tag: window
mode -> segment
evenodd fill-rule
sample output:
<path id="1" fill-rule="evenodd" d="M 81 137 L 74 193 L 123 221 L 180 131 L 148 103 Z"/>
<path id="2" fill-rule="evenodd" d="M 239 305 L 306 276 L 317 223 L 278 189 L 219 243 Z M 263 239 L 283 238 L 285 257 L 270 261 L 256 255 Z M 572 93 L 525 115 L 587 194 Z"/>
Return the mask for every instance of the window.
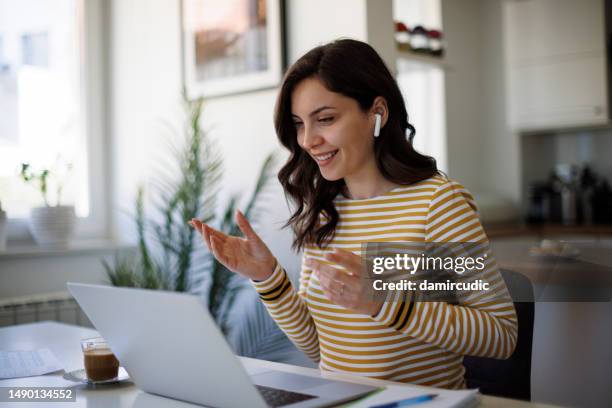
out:
<path id="1" fill-rule="evenodd" d="M 4 71 L 6 69 L 8 69 L 8 64 L 7 66 L 4 62 L 4 51 L 3 38 L 1 34 L 0 35 L 0 73 Z"/>
<path id="2" fill-rule="evenodd" d="M 48 199 L 49 205 L 56 205 L 61 198 L 61 204 L 74 205 L 79 219 L 76 235 L 98 237 L 106 235 L 105 201 L 99 198 L 103 191 L 91 191 L 91 185 L 104 186 L 102 170 L 104 159 L 87 153 L 95 146 L 99 146 L 103 131 L 95 123 L 102 123 L 103 112 L 101 108 L 92 109 L 103 105 L 100 94 L 94 95 L 93 89 L 99 89 L 103 74 L 87 69 L 99 62 L 102 51 L 100 31 L 103 15 L 100 0 L 0 0 L 0 135 L 0 200 L 9 217 L 9 239 L 23 239 L 27 237 L 25 221 L 32 207 L 44 205 L 42 195 L 34 186 L 24 183 L 19 176 L 21 163 L 29 163 L 34 170 L 50 169 L 52 175 L 49 179 Z M 60 185 L 64 186 L 58 195 Z"/>
<path id="3" fill-rule="evenodd" d="M 26 34 L 22 35 L 22 42 L 21 46 L 22 54 L 21 64 L 23 65 L 36 66 L 47 69 L 49 69 L 49 63 L 48 59 L 49 49 L 48 35 L 47 31 L 42 33 L 34 34 Z"/>

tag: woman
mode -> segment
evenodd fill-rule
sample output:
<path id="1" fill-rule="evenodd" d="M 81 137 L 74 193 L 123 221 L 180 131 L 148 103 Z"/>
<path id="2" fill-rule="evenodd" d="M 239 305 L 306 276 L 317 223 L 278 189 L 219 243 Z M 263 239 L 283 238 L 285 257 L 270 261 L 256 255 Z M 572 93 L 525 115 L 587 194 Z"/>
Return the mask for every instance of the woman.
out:
<path id="1" fill-rule="evenodd" d="M 432 158 L 416 153 L 411 142 L 415 130 L 408 122 L 404 101 L 395 81 L 379 55 L 366 43 L 345 39 L 314 48 L 290 67 L 283 81 L 275 108 L 275 128 L 280 141 L 291 153 L 279 176 L 280 183 L 295 205 L 295 211 L 288 222 L 295 234 L 294 248 L 304 251 L 299 291 L 294 288 L 285 271 L 239 211 L 235 218 L 245 237 L 230 237 L 196 220 L 191 225 L 202 233 L 203 239 L 216 258 L 228 268 L 249 278 L 276 322 L 299 348 L 324 370 L 355 374 L 390 380 L 451 388 L 465 388 L 462 356 L 467 354 L 503 358 L 510 357 L 516 343 L 517 321 L 513 305 L 492 258 L 488 258 L 486 273 L 495 293 L 456 303 L 416 301 L 412 295 L 399 302 L 379 301 L 361 295 L 364 289 L 360 244 L 366 242 L 449 242 L 454 241 L 487 242 L 471 195 L 460 185 L 440 175 Z"/>

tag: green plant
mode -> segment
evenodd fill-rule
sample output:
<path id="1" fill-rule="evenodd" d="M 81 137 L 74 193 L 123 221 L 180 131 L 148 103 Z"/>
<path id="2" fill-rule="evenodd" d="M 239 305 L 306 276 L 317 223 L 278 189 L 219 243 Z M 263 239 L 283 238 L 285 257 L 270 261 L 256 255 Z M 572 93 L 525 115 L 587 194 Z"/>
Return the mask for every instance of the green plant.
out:
<path id="1" fill-rule="evenodd" d="M 208 301 L 208 306 L 212 315 L 220 324 L 223 331 L 227 334 L 228 328 L 227 323 L 229 320 L 229 312 L 237 294 L 244 286 L 235 280 L 243 280 L 239 276 L 227 269 L 213 257 L 213 264 L 211 274 L 211 284 Z M 258 213 L 261 208 L 256 205 L 269 181 L 273 175 L 273 170 L 275 159 L 273 154 L 270 154 L 264 161 L 259 174 L 255 188 L 249 200 L 243 213 L 247 219 L 252 222 L 258 218 Z M 230 235 L 241 236 L 240 230 L 235 221 L 234 216 L 239 196 L 232 196 L 226 206 L 221 221 L 220 230 Z"/>
<path id="2" fill-rule="evenodd" d="M 49 169 L 44 169 L 39 172 L 32 171 L 29 163 L 22 163 L 21 168 L 20 174 L 22 179 L 27 183 L 34 183 L 38 182 L 38 188 L 42 194 L 45 205 L 49 206 L 47 195 L 48 183 Z"/>
<path id="3" fill-rule="evenodd" d="M 113 285 L 185 292 L 197 292 L 206 283 L 204 291 L 210 312 L 224 332 L 228 332 L 229 314 L 238 292 L 247 286 L 242 278 L 229 271 L 204 249 L 200 236 L 186 223 L 193 218 L 197 218 L 229 234 L 239 235 L 239 230 L 233 218 L 239 199 L 237 195 L 231 196 L 219 219 L 215 214 L 216 200 L 219 190 L 222 172 L 222 159 L 216 148 L 201 128 L 202 99 L 190 101 L 184 96 L 184 108 L 186 119 L 183 127 L 185 144 L 183 149 L 174 151 L 174 161 L 160 168 L 155 183 L 159 193 L 152 206 L 156 209 L 156 217 L 146 217 L 144 201 L 144 188 L 139 188 L 136 203 L 135 221 L 138 235 L 138 255 L 134 258 L 123 258 L 117 257 L 113 266 L 103 260 L 108 278 Z M 256 221 L 259 208 L 257 204 L 263 196 L 265 188 L 273 175 L 274 154 L 270 154 L 263 163 L 255 188 L 247 203 L 243 214 L 252 221 Z M 178 178 L 172 174 L 171 168 L 178 169 Z"/>
<path id="4" fill-rule="evenodd" d="M 31 165 L 28 163 L 21 163 L 20 176 L 24 182 L 36 185 L 42 195 L 45 206 L 49 207 L 48 191 L 50 178 L 54 175 L 56 175 L 56 194 L 57 206 L 61 205 L 61 199 L 64 185 L 73 169 L 72 163 L 66 163 L 62 165 L 64 172 L 64 174 L 60 176 L 61 170 L 59 167 L 59 163 L 60 159 L 58 157 L 55 170 L 46 169 L 42 169 L 38 171 L 33 170 Z"/>

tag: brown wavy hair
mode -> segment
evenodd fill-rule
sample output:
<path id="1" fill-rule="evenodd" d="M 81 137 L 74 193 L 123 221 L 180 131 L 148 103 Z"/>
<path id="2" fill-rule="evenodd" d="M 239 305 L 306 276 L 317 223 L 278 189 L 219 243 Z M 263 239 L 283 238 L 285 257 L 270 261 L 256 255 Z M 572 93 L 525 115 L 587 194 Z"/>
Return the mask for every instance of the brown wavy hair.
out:
<path id="1" fill-rule="evenodd" d="M 375 158 L 378 168 L 386 179 L 397 184 L 408 185 L 429 178 L 438 172 L 435 159 L 418 153 L 411 144 L 416 130 L 408 121 L 408 116 L 403 97 L 393 76 L 377 52 L 367 43 L 350 39 L 340 39 L 312 49 L 295 62 L 285 74 L 275 105 L 274 122 L 277 135 L 280 141 L 290 152 L 289 158 L 278 174 L 278 178 L 288 199 L 293 202 L 295 210 L 285 226 L 291 226 L 295 234 L 292 247 L 299 251 L 307 244 L 315 243 L 321 248 L 325 247 L 334 235 L 339 215 L 333 203 L 334 198 L 346 188 L 344 180 L 329 181 L 323 178 L 316 163 L 298 144 L 296 131 L 292 115 L 291 96 L 298 83 L 307 78 L 318 78 L 328 90 L 355 99 L 364 113 L 370 109 L 376 97 L 381 96 L 387 100 L 388 118 L 374 144 Z M 324 215 L 325 223 L 319 223 L 319 214 Z"/>

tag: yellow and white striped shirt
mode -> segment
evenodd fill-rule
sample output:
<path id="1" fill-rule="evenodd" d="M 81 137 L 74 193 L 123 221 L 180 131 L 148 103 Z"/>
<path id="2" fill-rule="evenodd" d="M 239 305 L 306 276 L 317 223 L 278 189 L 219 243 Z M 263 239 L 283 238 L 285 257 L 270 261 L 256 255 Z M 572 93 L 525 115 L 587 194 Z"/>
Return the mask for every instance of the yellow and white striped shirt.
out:
<path id="1" fill-rule="evenodd" d="M 369 242 L 488 242 L 477 215 L 473 197 L 458 183 L 437 175 L 420 182 L 396 188 L 380 196 L 369 199 L 349 199 L 339 196 L 333 201 L 340 215 L 334 238 L 324 250 L 314 246 L 307 246 L 304 251 L 299 291 L 295 290 L 283 268 L 279 264 L 268 279 L 253 284 L 272 317 L 293 342 L 323 370 L 367 376 L 374 378 L 448 388 L 465 388 L 463 355 L 509 358 L 516 344 L 517 322 L 514 307 L 493 256 L 487 258 L 484 274 L 492 288 L 487 295 L 469 299 L 456 305 L 443 302 L 386 302 L 376 316 L 363 315 L 332 303 L 324 294 L 315 275 L 303 263 L 309 257 L 322 260 L 325 253 L 339 247 L 361 255 L 361 243 Z"/>

